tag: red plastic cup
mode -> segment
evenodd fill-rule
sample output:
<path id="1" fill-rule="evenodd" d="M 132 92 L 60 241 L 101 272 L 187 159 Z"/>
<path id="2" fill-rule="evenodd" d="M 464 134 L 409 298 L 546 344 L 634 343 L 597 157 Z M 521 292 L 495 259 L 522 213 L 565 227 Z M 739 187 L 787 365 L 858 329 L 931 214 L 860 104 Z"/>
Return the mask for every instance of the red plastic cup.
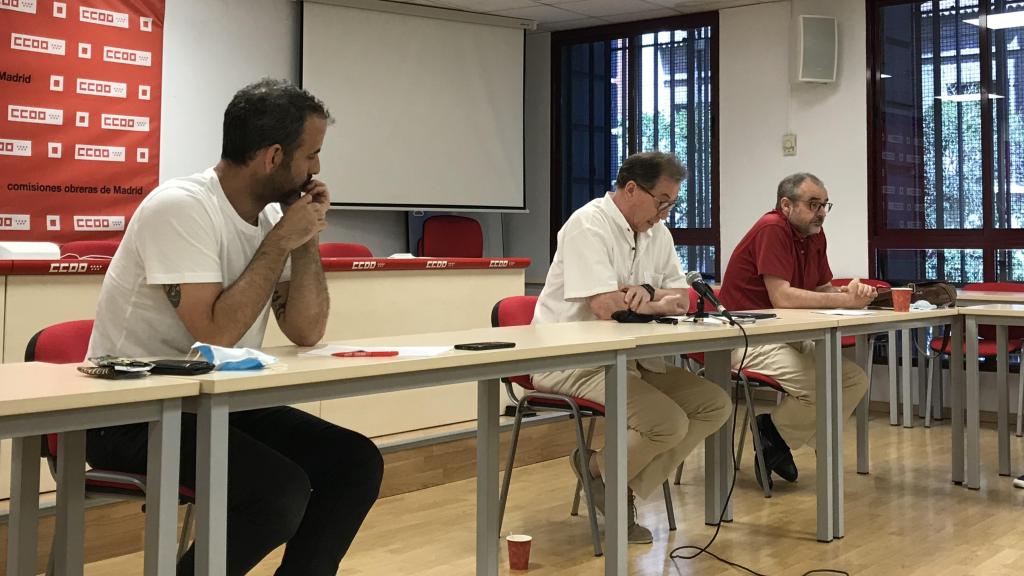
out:
<path id="1" fill-rule="evenodd" d="M 911 288 L 892 288 L 891 292 L 894 312 L 909 312 L 912 290 Z"/>
<path id="2" fill-rule="evenodd" d="M 508 552 L 510 569 L 524 571 L 528 569 L 532 537 L 527 535 L 515 534 L 511 534 L 506 537 L 508 545 Z"/>

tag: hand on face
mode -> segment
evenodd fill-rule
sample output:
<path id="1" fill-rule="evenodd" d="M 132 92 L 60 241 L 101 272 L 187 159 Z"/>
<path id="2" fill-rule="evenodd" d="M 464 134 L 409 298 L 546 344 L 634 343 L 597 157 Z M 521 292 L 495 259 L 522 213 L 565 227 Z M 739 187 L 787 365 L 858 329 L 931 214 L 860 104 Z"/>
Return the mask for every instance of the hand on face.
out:
<path id="1" fill-rule="evenodd" d="M 307 242 L 326 228 L 326 222 L 325 217 L 327 205 L 314 200 L 314 194 L 305 194 L 288 206 L 283 216 L 274 228 L 277 237 L 287 250 L 291 251 Z M 326 186 L 322 191 L 326 194 Z"/>

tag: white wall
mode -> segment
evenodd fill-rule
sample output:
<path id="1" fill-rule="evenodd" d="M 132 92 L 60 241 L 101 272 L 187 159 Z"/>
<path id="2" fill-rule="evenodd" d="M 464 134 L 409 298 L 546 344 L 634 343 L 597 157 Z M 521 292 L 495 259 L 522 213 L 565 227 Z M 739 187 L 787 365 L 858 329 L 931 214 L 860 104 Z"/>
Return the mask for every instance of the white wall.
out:
<path id="1" fill-rule="evenodd" d="M 293 0 L 168 0 L 165 15 L 160 181 L 197 172 L 215 164 L 220 156 L 223 111 L 233 94 L 242 86 L 268 76 L 298 81 L 300 76 L 301 30 L 300 3 Z M 365 243 L 377 256 L 407 251 L 405 212 L 351 211 L 332 210 L 328 217 L 329 228 L 320 236 L 322 240 Z M 332 130 L 343 130 L 345 108 L 326 102 L 333 115 L 340 119 Z M 501 253 L 500 230 L 489 230 L 488 243 Z M 345 182 L 327 182 L 329 188 L 341 188 Z"/>
<path id="2" fill-rule="evenodd" d="M 527 282 L 543 282 L 550 263 L 550 226 L 549 222 L 550 204 L 550 55 L 551 36 L 550 32 L 526 35 L 525 52 L 524 116 L 525 154 L 524 161 L 526 202 L 529 212 L 525 214 L 507 214 L 503 215 L 506 255 L 532 258 L 532 263 L 526 274 Z"/>
<path id="3" fill-rule="evenodd" d="M 756 219 L 774 207 L 776 184 L 787 174 L 803 171 L 815 173 L 825 182 L 835 207 L 824 224 L 829 240 L 829 259 L 836 277 L 866 276 L 868 260 L 867 239 L 866 46 L 865 9 L 862 2 L 843 0 L 798 0 L 724 10 L 720 12 L 719 113 L 720 123 L 721 235 L 723 268 L 736 245 Z M 789 71 L 792 33 L 791 17 L 800 14 L 835 15 L 838 19 L 840 45 L 837 83 L 825 85 L 791 84 Z M 798 153 L 793 157 L 782 157 L 781 136 L 790 131 L 797 135 Z"/>

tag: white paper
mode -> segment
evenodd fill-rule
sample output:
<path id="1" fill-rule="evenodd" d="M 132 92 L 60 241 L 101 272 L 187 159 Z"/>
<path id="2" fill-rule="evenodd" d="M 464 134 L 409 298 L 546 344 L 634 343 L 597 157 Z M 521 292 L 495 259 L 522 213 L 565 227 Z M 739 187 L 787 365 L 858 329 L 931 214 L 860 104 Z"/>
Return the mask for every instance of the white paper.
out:
<path id="1" fill-rule="evenodd" d="M 858 310 L 836 309 L 831 309 L 829 310 L 813 310 L 814 313 L 829 315 L 846 316 L 867 316 L 874 315 L 876 311 L 866 310 Z"/>
<path id="2" fill-rule="evenodd" d="M 375 352 L 398 351 L 398 357 L 426 357 L 435 356 L 454 349 L 450 346 L 355 346 L 347 345 L 329 344 L 320 348 L 302 353 L 301 356 L 331 356 L 335 353 L 340 352 Z"/>

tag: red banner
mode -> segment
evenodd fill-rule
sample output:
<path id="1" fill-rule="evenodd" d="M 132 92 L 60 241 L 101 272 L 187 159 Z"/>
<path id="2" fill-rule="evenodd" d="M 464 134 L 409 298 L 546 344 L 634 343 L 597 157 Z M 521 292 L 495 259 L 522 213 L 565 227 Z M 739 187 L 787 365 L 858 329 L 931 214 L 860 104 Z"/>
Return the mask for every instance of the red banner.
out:
<path id="1" fill-rule="evenodd" d="M 0 0 L 0 175 L 0 240 L 65 242 L 75 239 L 119 239 L 141 199 L 158 184 L 164 0 Z"/>

